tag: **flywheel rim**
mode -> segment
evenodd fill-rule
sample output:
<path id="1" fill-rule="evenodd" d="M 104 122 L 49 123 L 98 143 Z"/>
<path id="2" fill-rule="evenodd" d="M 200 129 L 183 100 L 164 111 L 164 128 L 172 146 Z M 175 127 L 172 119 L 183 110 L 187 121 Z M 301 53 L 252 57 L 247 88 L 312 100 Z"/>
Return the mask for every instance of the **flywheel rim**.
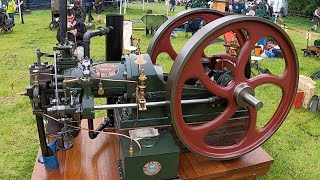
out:
<path id="1" fill-rule="evenodd" d="M 170 42 L 170 36 L 174 29 L 180 25 L 188 20 L 199 18 L 203 18 L 206 22 L 207 23 L 211 22 L 216 19 L 226 16 L 226 14 L 221 12 L 206 8 L 193 8 L 195 9 L 190 9 L 179 13 L 163 23 L 155 33 L 148 47 L 147 52 L 150 56 L 153 63 L 154 64 L 156 64 L 156 60 L 159 54 L 163 52 L 167 52 L 173 61 L 175 59 L 178 53 L 174 50 Z M 166 45 L 161 45 L 161 44 L 165 44 Z"/>
<path id="2" fill-rule="evenodd" d="M 177 57 L 171 69 L 167 85 L 167 93 L 166 97 L 170 104 L 170 115 L 177 134 L 181 141 L 192 151 L 203 156 L 218 160 L 235 158 L 251 151 L 255 149 L 267 140 L 280 126 L 289 112 L 296 92 L 298 79 L 298 65 L 297 56 L 292 42 L 286 33 L 280 28 L 261 18 L 234 15 L 220 18 L 208 24 L 197 32 L 185 45 Z M 228 105 L 224 112 L 214 120 L 217 122 L 211 121 L 200 127 L 192 127 L 187 125 L 182 117 L 181 100 L 182 88 L 186 80 L 196 77 L 200 80 L 204 79 L 203 83 L 205 87 L 209 83 L 205 76 L 193 70 L 202 65 L 194 59 L 200 58 L 202 53 L 199 48 L 205 41 L 209 42 L 225 32 L 232 31 L 233 27 L 238 28 L 251 24 L 245 29 L 248 33 L 248 38 L 238 57 L 239 61 L 235 62 L 238 70 L 233 72 L 235 77 L 231 86 L 221 88 L 216 85 L 210 85 L 209 91 L 228 100 Z M 279 86 L 282 90 L 282 98 L 274 114 L 264 128 L 257 131 L 255 126 L 257 116 L 257 112 L 252 107 L 248 107 L 250 117 L 248 131 L 243 139 L 234 145 L 229 146 L 217 147 L 209 146 L 207 143 L 205 146 L 199 138 L 203 138 L 204 132 L 199 130 L 215 129 L 232 116 L 239 106 L 233 102 L 231 94 L 237 85 L 244 82 L 254 88 L 265 83 L 271 83 Z M 248 59 L 254 46 L 253 42 L 257 42 L 260 37 L 271 36 L 278 42 L 280 47 L 288 46 L 283 52 L 286 66 L 283 74 L 278 77 L 270 75 L 261 75 L 250 79 L 246 79 L 243 73 L 246 62 L 242 59 Z M 265 32 L 259 31 L 257 35 L 251 34 L 256 27 L 266 28 Z M 218 35 L 212 36 L 216 31 Z M 292 80 L 288 82 L 285 81 Z"/>

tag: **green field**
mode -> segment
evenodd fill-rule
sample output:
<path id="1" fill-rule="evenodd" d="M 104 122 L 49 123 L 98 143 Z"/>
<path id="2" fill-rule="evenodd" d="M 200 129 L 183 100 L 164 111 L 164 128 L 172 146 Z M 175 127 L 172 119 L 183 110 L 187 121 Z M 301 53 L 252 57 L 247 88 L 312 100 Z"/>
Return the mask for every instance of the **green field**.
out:
<path id="1" fill-rule="evenodd" d="M 25 15 L 25 24 L 19 24 L 19 19 L 16 15 L 16 25 L 12 33 L 0 34 L 0 137 L 0 179 L 30 179 L 39 147 L 35 118 L 32 114 L 32 109 L 28 98 L 17 94 L 24 91 L 29 82 L 29 75 L 28 66 L 37 60 L 35 52 L 38 47 L 43 52 L 53 53 L 53 48 L 56 42 L 55 37 L 56 32 L 49 30 L 48 26 L 51 20 L 51 14 L 50 10 L 38 10 Z M 320 116 L 308 110 L 302 109 L 296 110 L 292 109 L 283 124 L 279 129 L 262 147 L 274 158 L 274 162 L 268 174 L 260 179 L 319 179 L 320 160 L 320 145 L 318 136 L 320 135 Z M 299 73 L 309 77 L 315 72 L 320 71 L 320 57 L 304 57 L 301 49 L 306 47 L 305 33 L 311 24 L 308 20 L 294 19 L 287 18 L 285 21 L 289 27 L 294 27 L 294 30 L 289 28 L 287 32 L 292 40 L 297 52 L 299 63 Z M 262 109 L 258 116 L 260 125 L 265 124 L 267 120 L 271 117 L 277 106 L 273 104 L 279 103 L 279 94 L 281 90 L 270 85 L 257 88 L 257 96 L 266 104 L 266 108 Z M 154 14 L 166 14 L 166 7 L 162 4 L 147 4 L 143 12 L 141 4 L 129 4 L 125 19 L 139 19 L 145 14 L 147 9 L 152 9 Z M 95 60 L 103 60 L 105 52 L 104 45 L 104 38 L 99 37 L 95 37 L 91 43 L 92 57 Z M 260 63 L 261 67 L 268 68 L 273 74 L 281 74 L 285 66 L 282 60 L 277 58 L 272 58 Z M 141 47 L 142 53 L 145 53 L 152 37 L 145 35 L 144 31 L 134 31 L 133 37 L 141 37 Z M 185 32 L 178 32 L 178 38 L 171 41 L 178 52 L 188 40 L 185 36 Z M 161 55 L 158 61 L 163 67 L 165 72 L 169 72 L 172 64 L 167 55 Z M 224 51 L 223 42 L 213 44 L 213 48 L 208 53 L 214 53 Z M 118 9 L 106 9 L 103 14 L 118 13 Z M 316 94 L 320 94 L 320 80 L 316 80 Z M 312 33 L 312 42 L 315 39 L 320 39 L 320 33 Z M 53 59 L 43 58 L 43 60 L 53 64 Z M 12 89 L 11 84 L 19 77 L 26 77 L 15 82 Z M 145 27 L 140 23 L 134 23 L 134 27 Z M 181 11 L 185 8 L 177 6 L 177 12 Z M 304 131 L 299 128 L 298 124 L 302 124 Z M 175 15 L 170 12 L 169 16 Z M 297 23 L 297 21 L 304 23 Z"/>

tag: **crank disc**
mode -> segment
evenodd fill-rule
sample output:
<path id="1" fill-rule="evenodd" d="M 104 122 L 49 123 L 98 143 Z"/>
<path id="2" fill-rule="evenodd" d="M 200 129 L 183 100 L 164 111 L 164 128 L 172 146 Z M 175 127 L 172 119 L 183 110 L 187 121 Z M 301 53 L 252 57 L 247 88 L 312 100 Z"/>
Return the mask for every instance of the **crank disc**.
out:
<path id="1" fill-rule="evenodd" d="M 194 9 L 187 10 L 177 14 L 170 19 L 163 23 L 156 32 L 153 37 L 150 44 L 149 45 L 147 52 L 150 56 L 153 63 L 154 64 L 156 64 L 156 60 L 159 54 L 166 51 L 173 61 L 177 57 L 177 53 L 173 48 L 172 43 L 171 45 L 170 38 L 171 34 L 175 28 L 189 20 L 200 18 L 204 20 L 207 24 L 212 21 L 222 17 L 226 15 L 224 13 L 206 8 L 196 8 Z"/>
<path id="2" fill-rule="evenodd" d="M 298 76 L 298 62 L 296 53 L 292 42 L 284 31 L 273 23 L 258 17 L 253 17 L 234 15 L 220 18 L 208 24 L 198 31 L 185 45 L 175 60 L 170 72 L 167 84 L 167 93 L 166 98 L 170 103 L 170 116 L 177 134 L 186 147 L 192 151 L 203 156 L 219 160 L 236 158 L 257 148 L 270 137 L 280 126 L 286 117 L 291 108 L 297 88 Z M 225 124 L 235 113 L 241 105 L 235 98 L 239 98 L 238 93 L 239 87 L 244 86 L 248 87 L 252 91 L 259 86 L 268 83 L 274 85 L 280 88 L 282 93 L 280 102 L 274 113 L 265 126 L 261 128 L 257 128 L 257 116 L 258 112 L 253 106 L 247 106 L 249 114 L 249 124 L 244 136 L 237 142 L 231 145 L 221 146 L 209 145 L 204 139 L 208 133 L 213 131 Z M 204 69 L 201 60 L 204 49 L 215 39 L 229 31 L 238 31 L 240 30 L 246 32 L 247 38 L 239 53 L 238 58 L 229 60 L 235 63 L 235 67 L 230 69 L 233 74 L 233 81 L 227 86 L 221 86 L 210 79 Z M 181 103 L 183 90 L 187 81 L 194 78 L 199 80 L 206 89 L 212 94 L 224 98 L 227 102 L 226 107 L 222 113 L 212 120 L 199 125 L 193 125 L 187 124 L 183 116 Z M 278 44 L 283 51 L 285 68 L 282 74 L 278 76 L 269 74 L 262 74 L 249 79 L 245 77 L 244 73 L 246 65 L 256 42 L 265 37 L 272 37 Z M 229 57 L 223 55 L 224 60 Z M 245 99 L 244 95 L 239 97 Z"/>

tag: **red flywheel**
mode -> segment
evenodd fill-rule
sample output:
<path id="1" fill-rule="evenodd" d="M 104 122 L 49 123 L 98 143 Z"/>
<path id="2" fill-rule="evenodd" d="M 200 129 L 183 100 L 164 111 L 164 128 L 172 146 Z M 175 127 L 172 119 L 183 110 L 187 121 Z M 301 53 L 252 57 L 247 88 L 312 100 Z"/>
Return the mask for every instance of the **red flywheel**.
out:
<path id="1" fill-rule="evenodd" d="M 167 84 L 167 100 L 170 101 L 170 116 L 177 134 L 184 145 L 194 152 L 203 156 L 218 160 L 235 158 L 251 151 L 257 148 L 276 132 L 285 119 L 291 108 L 297 88 L 298 78 L 298 62 L 296 53 L 292 42 L 286 33 L 275 24 L 262 18 L 234 15 L 222 17 L 208 24 L 195 33 L 182 49 L 176 58 L 170 72 Z M 241 49 L 237 57 L 230 57 L 229 60 L 233 62 L 235 66 L 230 66 L 233 76 L 232 82 L 227 86 L 221 86 L 210 79 L 204 69 L 201 60 L 204 50 L 213 40 L 230 31 L 237 32 L 242 31 L 246 36 L 245 41 L 241 43 Z M 187 124 L 184 118 L 181 103 L 183 91 L 186 82 L 193 78 L 198 79 L 207 90 L 212 94 L 223 98 L 227 101 L 227 105 L 223 112 L 217 117 L 205 123 L 198 125 L 193 125 Z M 244 74 L 246 66 L 257 41 L 265 37 L 271 37 L 278 43 L 284 55 L 285 69 L 281 75 L 263 74 L 250 78 L 246 78 Z M 218 146 L 207 144 L 204 139 L 208 133 L 217 129 L 227 122 L 235 113 L 240 107 L 247 107 L 249 114 L 249 124 L 244 137 L 234 144 L 226 146 Z M 259 110 L 264 104 L 254 97 L 254 89 L 265 84 L 271 84 L 280 88 L 282 93 L 281 100 L 276 110 L 264 127 L 257 129 L 257 117 Z M 216 57 L 222 57 L 227 60 L 229 56 L 220 54 Z"/>

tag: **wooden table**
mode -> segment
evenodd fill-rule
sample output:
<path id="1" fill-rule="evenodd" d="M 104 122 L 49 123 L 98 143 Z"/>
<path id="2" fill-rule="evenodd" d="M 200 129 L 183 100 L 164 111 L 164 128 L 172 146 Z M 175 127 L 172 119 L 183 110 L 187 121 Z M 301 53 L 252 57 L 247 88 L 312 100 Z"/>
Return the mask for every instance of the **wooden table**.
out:
<path id="1" fill-rule="evenodd" d="M 41 179 L 81 179 L 88 180 L 92 179 L 119 180 L 120 178 L 118 170 L 117 162 L 120 158 L 119 153 L 119 146 L 117 142 L 117 137 L 101 134 L 96 139 L 92 140 L 88 137 L 88 132 L 84 131 L 81 131 L 78 137 L 73 140 L 74 144 L 73 148 L 67 151 L 58 151 L 59 169 L 52 171 L 46 171 L 43 165 L 36 161 L 31 179 L 37 180 Z M 198 156 L 190 152 L 186 153 L 181 153 L 180 158 L 179 173 L 180 179 L 244 179 L 249 178 L 251 179 L 267 173 L 273 161 L 272 157 L 260 147 L 255 150 L 237 159 L 225 161 L 218 161 L 208 160 Z M 95 128 L 100 122 L 95 121 Z M 87 121 L 83 121 L 81 124 L 86 125 Z"/>

